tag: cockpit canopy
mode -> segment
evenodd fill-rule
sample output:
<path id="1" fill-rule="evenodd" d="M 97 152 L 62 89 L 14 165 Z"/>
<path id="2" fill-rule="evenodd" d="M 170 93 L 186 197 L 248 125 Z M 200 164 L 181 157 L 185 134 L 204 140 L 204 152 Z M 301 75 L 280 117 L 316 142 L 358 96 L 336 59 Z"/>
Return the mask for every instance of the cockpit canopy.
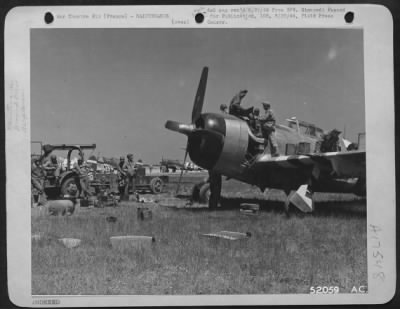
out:
<path id="1" fill-rule="evenodd" d="M 317 127 L 313 124 L 303 121 L 298 120 L 296 117 L 293 117 L 289 119 L 285 119 L 288 121 L 288 126 L 303 135 L 307 135 L 313 137 L 321 138 L 324 133 L 324 132 L 321 128 Z"/>

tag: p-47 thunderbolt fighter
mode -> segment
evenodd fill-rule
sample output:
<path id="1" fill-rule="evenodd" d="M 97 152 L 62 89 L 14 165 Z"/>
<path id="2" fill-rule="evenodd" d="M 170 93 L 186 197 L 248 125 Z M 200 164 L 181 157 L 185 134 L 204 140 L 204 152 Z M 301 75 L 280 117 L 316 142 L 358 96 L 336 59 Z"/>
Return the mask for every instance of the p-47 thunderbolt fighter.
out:
<path id="1" fill-rule="evenodd" d="M 209 208 L 217 207 L 221 192 L 221 180 L 223 176 L 256 186 L 263 191 L 267 188 L 274 188 L 283 190 L 287 195 L 285 206 L 286 211 L 291 203 L 304 212 L 310 212 L 314 209 L 312 196 L 313 192 L 325 192 L 354 193 L 358 195 L 366 195 L 366 176 L 365 151 L 357 150 L 348 151 L 344 148 L 341 152 L 320 152 L 318 147 L 322 130 L 311 125 L 306 125 L 294 119 L 289 119 L 289 126 L 276 125 L 276 138 L 280 156 L 274 157 L 267 151 L 259 150 L 264 148 L 264 139 L 254 135 L 246 120 L 228 114 L 202 113 L 208 74 L 208 68 L 204 67 L 201 76 L 192 111 L 192 120 L 190 124 L 184 124 L 173 121 L 167 121 L 165 125 L 167 129 L 181 133 L 188 137 L 185 159 L 188 153 L 193 162 L 199 166 L 208 170 L 210 175 L 209 180 L 210 191 Z M 300 125 L 306 129 L 300 131 Z"/>

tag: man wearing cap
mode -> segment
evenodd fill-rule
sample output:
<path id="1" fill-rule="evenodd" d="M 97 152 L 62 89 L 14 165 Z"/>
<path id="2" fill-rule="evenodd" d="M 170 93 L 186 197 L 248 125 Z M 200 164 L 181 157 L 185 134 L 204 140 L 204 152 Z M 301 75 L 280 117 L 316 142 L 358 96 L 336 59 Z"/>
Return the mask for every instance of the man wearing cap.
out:
<path id="1" fill-rule="evenodd" d="M 276 119 L 269 102 L 262 102 L 262 103 L 265 113 L 264 115 L 260 117 L 261 130 L 263 138 L 264 138 L 265 142 L 265 149 L 267 146 L 269 141 L 270 146 L 271 154 L 274 158 L 275 157 L 279 156 L 277 142 L 275 138 L 275 129 Z"/>
<path id="2" fill-rule="evenodd" d="M 60 167 L 58 163 L 57 156 L 53 154 L 50 156 L 50 160 L 48 160 L 43 164 L 43 168 L 44 168 L 47 174 L 53 174 L 56 180 L 57 181 L 58 181 L 60 174 Z"/>
<path id="3" fill-rule="evenodd" d="M 246 90 L 241 90 L 240 92 L 235 95 L 232 99 L 230 103 L 229 110 L 229 114 L 233 115 L 240 118 L 243 117 L 248 117 L 250 113 L 252 113 L 254 107 L 249 107 L 251 108 L 246 109 L 241 106 L 241 102 L 243 98 L 244 98 L 248 91 Z"/>
<path id="4" fill-rule="evenodd" d="M 127 160 L 124 164 L 122 168 L 126 176 L 125 179 L 125 186 L 124 199 L 128 199 L 129 201 L 129 190 L 131 186 L 132 188 L 132 192 L 135 193 L 135 167 L 134 158 L 133 154 L 128 154 L 127 156 Z"/>
<path id="5" fill-rule="evenodd" d="M 220 111 L 225 114 L 228 114 L 227 108 L 228 110 L 228 108 L 226 104 L 221 104 L 220 107 Z"/>
<path id="6" fill-rule="evenodd" d="M 336 129 L 334 129 L 328 133 L 323 135 L 320 147 L 320 152 L 333 152 L 340 151 L 339 140 L 339 136 L 342 132 Z"/>

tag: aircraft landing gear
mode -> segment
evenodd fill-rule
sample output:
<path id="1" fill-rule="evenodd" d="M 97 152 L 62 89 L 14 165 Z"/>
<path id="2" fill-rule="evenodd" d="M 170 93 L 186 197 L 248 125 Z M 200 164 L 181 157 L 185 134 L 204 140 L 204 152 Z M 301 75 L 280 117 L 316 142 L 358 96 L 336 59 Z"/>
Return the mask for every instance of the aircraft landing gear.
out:
<path id="1" fill-rule="evenodd" d="M 303 213 L 311 213 L 314 209 L 314 204 L 312 196 L 313 193 L 310 188 L 310 185 L 304 184 L 299 187 L 295 192 L 289 189 L 285 189 L 284 191 L 287 197 L 284 203 L 284 209 L 286 217 L 290 218 L 289 208 L 291 204 L 292 204 Z"/>
<path id="2" fill-rule="evenodd" d="M 210 195 L 208 205 L 209 203 L 209 209 L 216 209 L 220 200 L 221 195 L 222 183 L 222 178 L 221 174 L 215 173 L 209 171 L 209 173 Z"/>
<path id="3" fill-rule="evenodd" d="M 284 204 L 284 211 L 287 218 L 291 217 L 290 216 L 289 210 L 290 202 L 291 195 L 293 194 L 292 190 L 288 189 L 285 189 L 284 191 L 286 195 L 287 196 L 285 201 Z"/>
<path id="4" fill-rule="evenodd" d="M 221 174 L 209 172 L 209 177 L 205 180 L 195 185 L 192 191 L 191 203 L 197 201 L 201 203 L 208 204 L 209 209 L 216 209 L 220 200 L 222 184 L 222 178 Z"/>
<path id="5" fill-rule="evenodd" d="M 297 191 L 291 192 L 288 196 L 286 201 L 285 202 L 285 210 L 286 212 L 286 207 L 288 208 L 290 203 L 291 203 L 304 213 L 308 213 L 313 211 L 314 209 L 314 203 L 312 197 L 312 192 L 307 184 L 304 184 L 299 187 Z"/>

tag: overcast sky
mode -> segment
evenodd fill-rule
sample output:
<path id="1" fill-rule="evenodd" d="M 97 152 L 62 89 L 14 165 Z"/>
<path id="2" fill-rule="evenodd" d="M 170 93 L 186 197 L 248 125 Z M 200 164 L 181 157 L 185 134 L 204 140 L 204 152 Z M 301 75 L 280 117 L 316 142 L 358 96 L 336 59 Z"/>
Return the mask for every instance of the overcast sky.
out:
<path id="1" fill-rule="evenodd" d="M 203 111 L 218 112 L 220 103 L 228 103 L 240 89 L 249 89 L 242 105 L 260 107 L 261 99 L 270 101 L 280 123 L 293 116 L 306 121 L 312 122 L 326 130 L 336 128 L 342 131 L 346 125 L 346 137 L 357 142 L 357 133 L 365 131 L 362 30 L 350 29 L 143 29 L 33 29 L 31 35 L 31 126 L 32 140 L 40 140 L 46 143 L 97 143 L 97 151 L 106 156 L 119 156 L 131 152 L 148 163 L 157 163 L 163 157 L 183 159 L 186 137 L 163 128 L 167 119 L 190 123 L 192 106 L 202 67 L 209 66 L 209 78 Z"/>

